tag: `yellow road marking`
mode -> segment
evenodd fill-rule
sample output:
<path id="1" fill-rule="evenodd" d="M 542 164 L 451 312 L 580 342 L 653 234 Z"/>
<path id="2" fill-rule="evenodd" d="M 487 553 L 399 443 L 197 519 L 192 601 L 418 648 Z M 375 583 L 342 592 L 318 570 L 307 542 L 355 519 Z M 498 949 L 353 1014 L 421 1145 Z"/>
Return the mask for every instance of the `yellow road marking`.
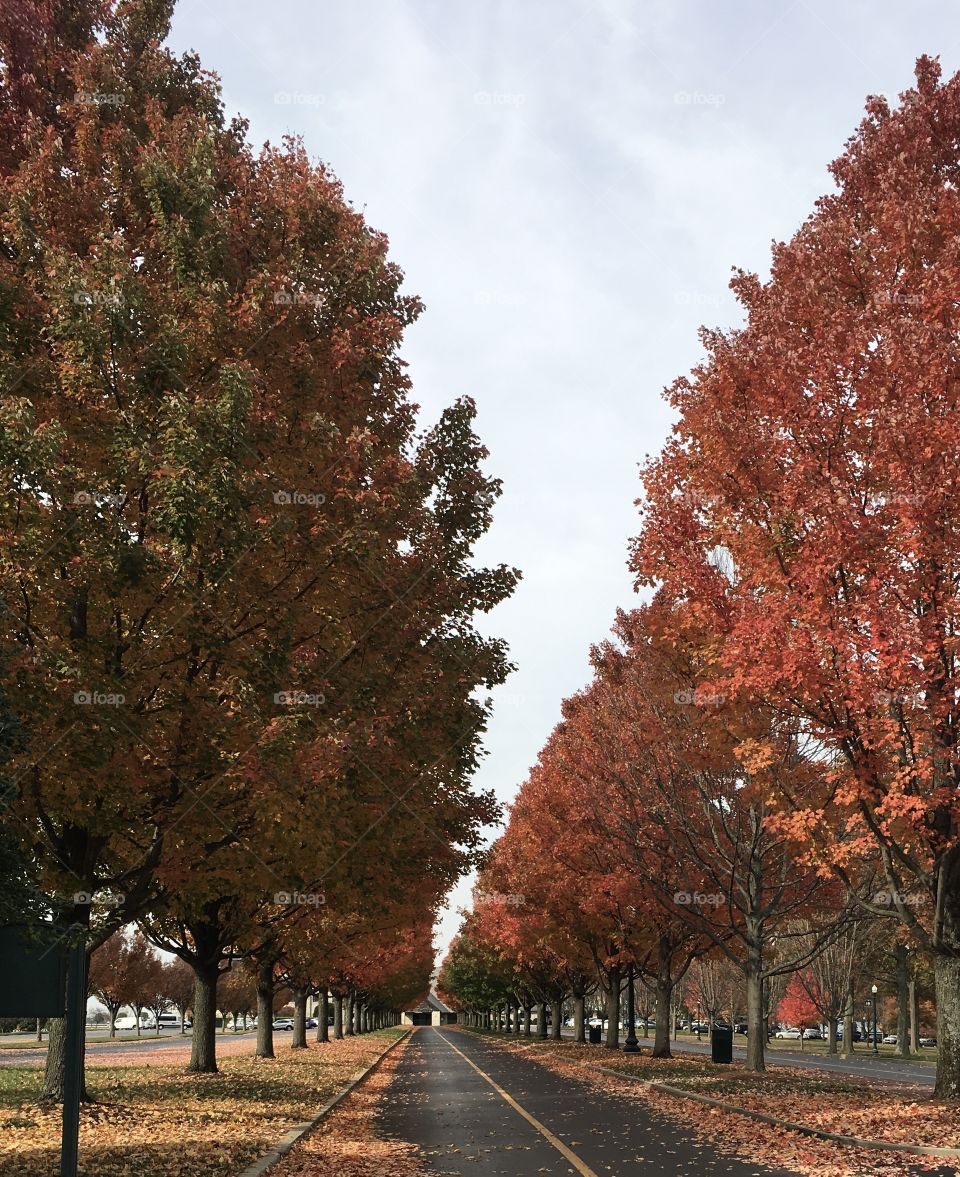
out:
<path id="1" fill-rule="evenodd" d="M 465 1054 L 461 1051 L 444 1035 L 439 1035 L 447 1044 L 454 1051 L 462 1058 L 517 1112 L 533 1126 L 552 1146 L 560 1152 L 582 1177 L 598 1177 L 594 1170 L 590 1168 L 544 1125 L 528 1112 L 487 1074 L 482 1070 Z"/>

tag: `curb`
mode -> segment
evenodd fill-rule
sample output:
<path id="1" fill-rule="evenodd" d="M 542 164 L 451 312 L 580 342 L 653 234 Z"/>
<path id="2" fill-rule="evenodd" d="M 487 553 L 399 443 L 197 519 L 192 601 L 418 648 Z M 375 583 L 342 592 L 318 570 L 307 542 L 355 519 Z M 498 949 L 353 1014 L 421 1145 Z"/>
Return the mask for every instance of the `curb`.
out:
<path id="1" fill-rule="evenodd" d="M 371 1073 L 393 1049 L 408 1038 L 411 1031 L 408 1031 L 393 1041 L 370 1064 L 335 1095 L 309 1120 L 294 1125 L 273 1148 L 241 1172 L 237 1177 L 260 1177 L 276 1164 L 306 1135 L 313 1129 Z"/>

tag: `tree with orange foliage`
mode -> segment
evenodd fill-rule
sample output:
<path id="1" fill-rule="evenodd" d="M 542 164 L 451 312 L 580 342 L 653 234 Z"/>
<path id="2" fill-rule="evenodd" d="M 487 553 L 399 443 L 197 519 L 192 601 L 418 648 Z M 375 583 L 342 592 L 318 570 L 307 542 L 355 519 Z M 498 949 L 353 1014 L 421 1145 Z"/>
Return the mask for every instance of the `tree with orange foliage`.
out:
<path id="1" fill-rule="evenodd" d="M 286 906 L 275 895 L 318 891 L 335 870 L 358 890 L 384 857 L 395 867 L 385 887 L 431 874 L 438 891 L 470 863 L 495 802 L 469 788 L 488 711 L 474 692 L 500 683 L 508 670 L 501 642 L 479 636 L 473 618 L 510 594 L 516 572 L 476 566 L 472 547 L 488 528 L 500 485 L 485 474 L 472 401 L 458 400 L 421 434 L 400 349 L 404 331 L 421 313 L 381 235 L 348 203 L 336 178 L 294 141 L 253 151 L 242 119 L 225 120 L 219 84 L 192 56 L 165 50 L 173 0 L 78 0 L 68 5 L 16 1 L 0 8 L 0 210 L 5 226 L 0 285 L 7 292 L 0 355 L 10 392 L 0 408 L 1 657 L 30 728 L 11 765 L 18 829 L 60 926 L 82 925 L 90 949 L 137 918 L 196 971 L 191 1070 L 215 1071 L 216 985 L 232 959 L 261 946 L 261 923 Z M 61 1097 L 65 1037 L 60 1020 L 51 1028 L 44 1096 Z M 432 836 L 385 819 L 405 806 L 423 814 Z M 435 834 L 429 870 L 420 851 Z"/>
<path id="2" fill-rule="evenodd" d="M 640 584 L 656 584 L 671 602 L 686 602 L 722 659 L 710 688 L 730 696 L 759 698 L 815 738 L 829 757 L 829 772 L 809 791 L 782 791 L 775 800 L 789 834 L 805 843 L 812 861 L 831 868 L 870 912 L 895 915 L 936 961 L 939 1048 L 936 1092 L 941 1098 L 960 1099 L 960 665 L 955 647 L 960 595 L 960 478 L 955 440 L 960 430 L 960 358 L 957 311 L 960 299 L 955 250 L 960 213 L 960 75 L 942 82 L 937 61 L 920 58 L 914 86 L 893 109 L 882 96 L 869 99 L 865 118 L 831 169 L 836 184 L 790 242 L 774 247 L 769 280 L 739 271 L 731 284 L 747 314 L 742 329 L 704 332 L 707 359 L 667 393 L 678 418 L 671 442 L 645 470 L 644 526 L 632 558 Z M 857 887 L 856 866 L 867 858 L 883 876 L 884 905 Z M 743 749 L 743 762 L 760 769 L 776 754 L 764 740 Z"/>

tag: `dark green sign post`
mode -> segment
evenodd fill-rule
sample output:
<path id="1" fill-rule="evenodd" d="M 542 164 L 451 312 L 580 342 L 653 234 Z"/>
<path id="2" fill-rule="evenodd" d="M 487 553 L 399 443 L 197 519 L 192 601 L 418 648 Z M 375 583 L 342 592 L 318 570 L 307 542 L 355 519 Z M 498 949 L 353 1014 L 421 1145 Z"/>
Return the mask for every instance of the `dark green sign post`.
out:
<path id="1" fill-rule="evenodd" d="M 85 1023 L 86 991 L 86 946 L 82 938 L 71 948 L 67 976 L 65 1065 L 62 1118 L 62 1133 L 60 1177 L 76 1177 L 78 1161 L 79 1126 Z"/>
<path id="2" fill-rule="evenodd" d="M 66 1018 L 65 1068 L 60 1177 L 77 1177 L 79 1118 L 86 1004 L 86 947 L 82 928 L 73 929 L 78 937 L 71 948 L 48 924 L 34 927 L 16 926 L 0 927 L 0 1017 Z"/>

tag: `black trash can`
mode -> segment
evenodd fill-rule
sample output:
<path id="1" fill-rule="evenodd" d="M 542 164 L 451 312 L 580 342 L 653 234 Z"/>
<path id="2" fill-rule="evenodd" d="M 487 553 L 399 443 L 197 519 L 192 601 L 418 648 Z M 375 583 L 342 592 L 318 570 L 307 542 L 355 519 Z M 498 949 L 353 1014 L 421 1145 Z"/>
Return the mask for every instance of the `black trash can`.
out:
<path id="1" fill-rule="evenodd" d="M 712 1062 L 717 1063 L 732 1063 L 733 1037 L 733 1027 L 714 1024 L 712 1031 Z"/>
<path id="2" fill-rule="evenodd" d="M 589 1026 L 589 1042 L 592 1044 L 600 1044 L 602 1039 L 602 1031 L 600 1026 Z"/>

